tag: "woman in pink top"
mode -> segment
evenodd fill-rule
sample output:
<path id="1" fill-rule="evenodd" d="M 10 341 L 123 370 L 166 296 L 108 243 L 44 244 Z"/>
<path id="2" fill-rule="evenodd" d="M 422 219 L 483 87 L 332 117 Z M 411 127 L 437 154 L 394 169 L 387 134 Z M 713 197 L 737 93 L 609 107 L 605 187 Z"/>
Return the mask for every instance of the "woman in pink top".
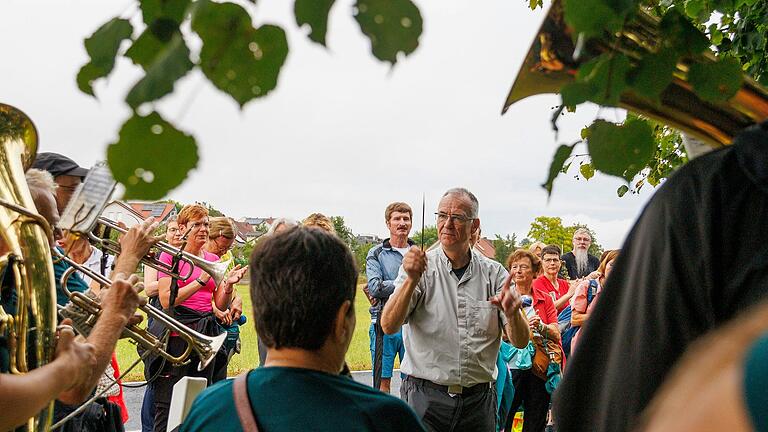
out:
<path id="1" fill-rule="evenodd" d="M 586 322 L 595 306 L 604 284 L 612 269 L 615 260 L 619 254 L 619 250 L 612 250 L 605 253 L 597 271 L 600 274 L 596 280 L 586 279 L 579 284 L 576 289 L 571 301 L 572 312 L 571 321 L 571 326 L 583 326 Z M 580 331 L 574 335 L 571 345 L 571 353 L 574 352 Z M 589 302 L 588 291 L 593 290 L 592 299 Z"/>
<path id="2" fill-rule="evenodd" d="M 246 269 L 236 265 L 218 287 L 208 274 L 197 267 L 193 268 L 190 278 L 176 280 L 178 289 L 172 309 L 174 318 L 196 331 L 209 336 L 215 336 L 224 332 L 213 315 L 212 302 L 221 310 L 227 309 L 234 290 L 234 285 L 240 281 Z M 184 376 L 194 376 L 207 378 L 209 385 L 212 381 L 214 361 L 201 371 L 197 370 L 199 359 L 194 355 L 186 365 L 176 366 L 165 363 L 160 369 L 158 378 L 152 382 L 155 398 L 154 431 L 166 430 L 171 396 L 174 385 Z M 186 244 L 183 251 L 209 261 L 218 261 L 219 257 L 203 249 L 209 237 L 209 222 L 207 209 L 199 204 L 185 206 L 178 215 L 177 221 L 180 232 L 186 235 Z M 171 302 L 172 277 L 159 271 L 158 294 L 162 307 L 167 310 Z M 186 349 L 186 343 L 182 339 L 171 334 L 167 348 L 172 355 L 179 355 Z M 189 264 L 183 262 L 179 268 L 179 273 L 183 275 L 189 273 Z M 163 255 L 160 260 L 170 264 L 172 260 L 171 256 Z"/>

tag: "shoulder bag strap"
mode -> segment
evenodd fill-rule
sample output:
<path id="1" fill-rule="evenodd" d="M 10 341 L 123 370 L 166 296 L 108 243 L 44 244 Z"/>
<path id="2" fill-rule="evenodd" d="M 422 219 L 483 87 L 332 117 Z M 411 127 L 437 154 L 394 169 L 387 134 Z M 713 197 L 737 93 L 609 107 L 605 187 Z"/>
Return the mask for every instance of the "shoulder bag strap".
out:
<path id="1" fill-rule="evenodd" d="M 259 432 L 259 431 L 247 391 L 247 380 L 248 372 L 244 372 L 235 378 L 233 387 L 234 399 L 236 409 L 242 428 L 244 432 Z"/>

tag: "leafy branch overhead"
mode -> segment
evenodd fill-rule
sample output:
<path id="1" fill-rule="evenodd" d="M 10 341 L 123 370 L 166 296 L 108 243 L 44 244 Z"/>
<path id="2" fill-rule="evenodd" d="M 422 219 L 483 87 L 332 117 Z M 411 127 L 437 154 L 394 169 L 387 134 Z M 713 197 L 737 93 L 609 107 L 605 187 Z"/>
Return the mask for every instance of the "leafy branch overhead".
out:
<path id="1" fill-rule="evenodd" d="M 640 101 L 643 107 L 659 107 L 665 91 L 675 79 L 685 79 L 695 94 L 704 102 L 714 104 L 725 103 L 742 87 L 744 71 L 763 85 L 768 84 L 768 36 L 768 2 L 753 0 L 669 0 L 662 1 L 616 0 L 564 0 L 563 15 L 576 44 L 581 47 L 581 57 L 573 81 L 560 88 L 562 105 L 572 111 L 579 105 L 588 102 L 611 107 L 625 106 L 625 100 Z M 656 186 L 677 167 L 687 160 L 679 133 L 643 117 L 631 116 L 619 125 L 600 120 L 583 129 L 589 155 L 580 158 L 580 174 L 585 180 L 591 178 L 595 170 L 622 178 L 628 183 L 617 191 L 619 195 L 638 190 L 646 183 Z M 573 159 L 562 144 L 556 152 L 544 187 L 551 194 L 553 180 L 562 172 L 567 172 Z M 633 37 L 646 37 L 637 31 L 638 15 L 641 10 L 654 16 L 659 21 L 656 39 L 632 44 Z M 629 43 L 622 42 L 625 32 L 634 34 Z M 543 6 L 541 1 L 529 1 L 532 9 Z"/>
<path id="2" fill-rule="evenodd" d="M 116 17 L 98 28 L 84 43 L 91 61 L 82 66 L 77 76 L 77 84 L 81 91 L 95 97 L 94 83 L 112 74 L 117 58 L 124 56 L 141 68 L 144 74 L 125 95 L 125 102 L 135 113 L 122 125 L 118 142 L 108 147 L 107 160 L 117 180 L 126 187 L 126 197 L 152 199 L 161 197 L 182 183 L 198 163 L 198 145 L 193 136 L 178 129 L 173 123 L 154 111 L 154 103 L 173 92 L 177 81 L 197 68 L 213 86 L 232 98 L 241 108 L 253 100 L 264 97 L 277 87 L 281 70 L 288 56 L 289 48 L 285 31 L 282 27 L 268 23 L 254 25 L 255 0 L 248 8 L 236 3 L 205 0 L 136 0 L 142 19 Z M 371 42 L 371 51 L 377 59 L 394 64 L 404 55 L 409 55 L 417 48 L 422 31 L 422 19 L 419 9 L 409 0 L 358 0 L 350 12 L 358 23 L 362 32 Z M 325 46 L 330 12 L 335 0 L 295 0 L 294 7 L 297 27 L 309 26 L 308 39 Z M 173 155 L 161 159 L 173 165 L 172 169 L 161 170 L 155 164 L 158 155 Z M 186 42 L 194 35 L 203 42 L 199 51 L 191 50 Z M 148 104 L 150 109 L 139 109 Z"/>

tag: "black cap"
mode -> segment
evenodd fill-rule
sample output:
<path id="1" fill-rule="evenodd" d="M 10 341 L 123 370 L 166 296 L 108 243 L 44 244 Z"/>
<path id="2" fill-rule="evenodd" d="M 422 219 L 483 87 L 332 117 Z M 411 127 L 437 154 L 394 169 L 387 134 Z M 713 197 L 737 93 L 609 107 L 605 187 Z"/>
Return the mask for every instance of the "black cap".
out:
<path id="1" fill-rule="evenodd" d="M 84 178 L 88 173 L 89 170 L 81 167 L 71 159 L 58 153 L 44 152 L 42 153 L 38 153 L 32 166 L 34 168 L 47 171 L 55 177 L 62 175 L 69 175 Z"/>

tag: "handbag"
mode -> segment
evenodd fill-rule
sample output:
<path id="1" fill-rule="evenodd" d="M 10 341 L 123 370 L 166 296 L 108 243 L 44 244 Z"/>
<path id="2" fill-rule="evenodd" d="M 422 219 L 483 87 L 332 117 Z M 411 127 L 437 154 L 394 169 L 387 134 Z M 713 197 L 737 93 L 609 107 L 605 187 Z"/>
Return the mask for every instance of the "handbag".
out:
<path id="1" fill-rule="evenodd" d="M 562 363 L 562 351 L 560 347 L 556 342 L 535 332 L 533 336 L 533 341 L 535 348 L 535 352 L 532 363 L 532 373 L 546 382 L 550 379 L 550 364 L 553 363 L 559 367 Z"/>

